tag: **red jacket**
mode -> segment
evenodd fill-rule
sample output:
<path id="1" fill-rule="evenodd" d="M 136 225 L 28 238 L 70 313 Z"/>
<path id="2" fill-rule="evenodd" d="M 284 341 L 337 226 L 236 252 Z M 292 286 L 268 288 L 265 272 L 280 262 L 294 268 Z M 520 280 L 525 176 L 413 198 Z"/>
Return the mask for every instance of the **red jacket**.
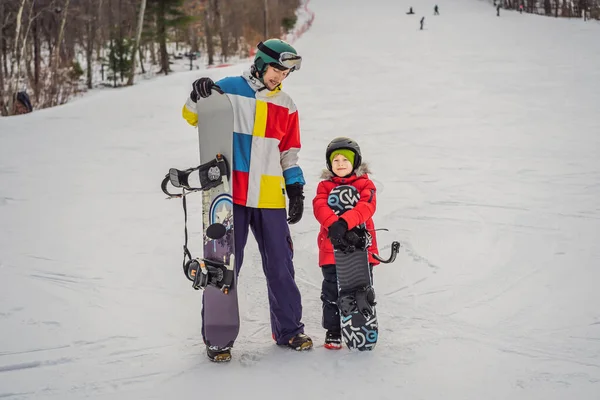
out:
<path id="1" fill-rule="evenodd" d="M 369 262 L 375 265 L 380 263 L 372 255 L 373 253 L 378 254 L 378 250 L 372 217 L 376 210 L 376 189 L 374 183 L 369 179 L 366 166 L 360 166 L 356 173 L 347 178 L 340 178 L 327 171 L 326 171 L 322 177 L 327 179 L 320 182 L 317 188 L 317 193 L 313 201 L 313 211 L 316 218 L 321 226 L 317 241 L 319 250 L 319 266 L 335 264 L 332 244 L 328 237 L 328 229 L 334 222 L 338 220 L 338 217 L 328 205 L 327 201 L 330 191 L 334 188 L 340 185 L 351 185 L 357 188 L 360 194 L 360 199 L 354 208 L 345 212 L 341 217 L 347 222 L 349 230 L 363 223 L 366 223 L 366 227 L 372 235 L 372 243 L 368 250 L 369 252 Z"/>

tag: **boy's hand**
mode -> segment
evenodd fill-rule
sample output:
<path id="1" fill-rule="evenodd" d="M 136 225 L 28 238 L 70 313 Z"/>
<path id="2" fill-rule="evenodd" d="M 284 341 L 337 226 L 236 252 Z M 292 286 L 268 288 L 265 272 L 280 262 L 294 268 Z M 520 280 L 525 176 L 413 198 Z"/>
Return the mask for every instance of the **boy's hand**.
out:
<path id="1" fill-rule="evenodd" d="M 200 98 L 205 98 L 209 97 L 212 93 L 212 89 L 220 89 L 214 82 L 213 80 L 207 77 L 204 77 L 197 80 L 192 83 L 192 91 L 190 97 L 195 103 Z"/>
<path id="2" fill-rule="evenodd" d="M 340 218 L 330 226 L 328 230 L 328 235 L 334 245 L 334 240 L 338 242 L 344 239 L 345 234 L 348 230 L 347 222 L 344 219 Z"/>
<path id="3" fill-rule="evenodd" d="M 303 186 L 299 184 L 286 185 L 286 190 L 289 200 L 289 204 L 288 217 L 287 222 L 290 224 L 294 224 L 300 221 L 302 217 L 304 208 L 303 203 L 304 203 Z"/>
<path id="4" fill-rule="evenodd" d="M 350 248 L 351 247 L 355 249 L 366 250 L 367 240 L 365 236 L 358 233 L 354 230 L 350 230 L 345 234 L 344 239 L 348 244 Z"/>

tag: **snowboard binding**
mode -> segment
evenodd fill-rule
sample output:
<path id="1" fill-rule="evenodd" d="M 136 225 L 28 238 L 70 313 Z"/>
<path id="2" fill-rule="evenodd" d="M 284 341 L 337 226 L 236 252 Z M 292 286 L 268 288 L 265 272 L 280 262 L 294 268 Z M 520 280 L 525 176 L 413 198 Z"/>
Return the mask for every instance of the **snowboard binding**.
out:
<path id="1" fill-rule="evenodd" d="M 213 286 L 221 290 L 224 294 L 228 294 L 234 283 L 234 273 L 232 267 L 222 262 L 201 258 L 193 258 L 187 246 L 188 241 L 187 222 L 187 213 L 186 194 L 194 192 L 208 190 L 224 184 L 224 190 L 229 191 L 230 170 L 228 160 L 219 152 L 212 161 L 182 171 L 172 167 L 161 183 L 161 190 L 170 198 L 182 198 L 185 224 L 184 226 L 185 242 L 183 247 L 184 251 L 183 269 L 186 277 L 193 282 L 192 287 L 196 290 L 204 289 L 209 286 Z M 222 223 L 214 223 L 207 228 L 206 236 L 210 239 L 217 240 L 229 240 L 227 227 Z M 197 170 L 200 186 L 196 188 L 190 184 L 190 178 Z M 170 182 L 172 186 L 183 189 L 181 194 L 175 194 L 168 191 L 167 186 Z M 234 265 L 232 256 L 230 262 Z"/>
<path id="2" fill-rule="evenodd" d="M 374 315 L 374 306 L 376 305 L 374 289 L 370 286 L 365 286 L 367 287 L 357 289 L 349 293 L 343 294 L 341 292 L 338 300 L 338 307 L 342 315 L 346 316 L 357 312 L 363 315 L 367 319 Z"/>
<path id="3" fill-rule="evenodd" d="M 226 185 L 224 190 L 229 191 L 229 181 L 230 171 L 228 162 L 222 154 L 216 154 L 214 159 L 202 165 L 184 170 L 179 170 L 175 168 L 170 168 L 168 173 L 163 180 L 161 184 L 162 191 L 170 198 L 178 198 L 186 195 L 185 191 L 192 192 L 207 190 L 222 184 Z M 189 182 L 190 177 L 196 170 L 198 173 L 200 187 L 192 187 Z M 176 194 L 170 193 L 167 189 L 168 183 L 177 188 L 183 188 L 183 194 Z"/>
<path id="4" fill-rule="evenodd" d="M 204 290 L 207 286 L 211 285 L 221 290 L 224 294 L 228 294 L 233 284 L 233 270 L 228 268 L 225 264 L 211 260 L 197 258 L 187 261 L 184 267 L 184 272 L 187 278 L 193 282 L 192 287 L 196 290 L 200 289 Z"/>

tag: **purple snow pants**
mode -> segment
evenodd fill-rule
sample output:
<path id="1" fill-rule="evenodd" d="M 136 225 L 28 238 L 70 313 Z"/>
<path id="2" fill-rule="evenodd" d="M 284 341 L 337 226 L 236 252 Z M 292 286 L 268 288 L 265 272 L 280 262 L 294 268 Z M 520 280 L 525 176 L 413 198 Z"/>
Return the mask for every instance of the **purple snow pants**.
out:
<path id="1" fill-rule="evenodd" d="M 257 242 L 262 261 L 262 266 L 267 282 L 267 286 L 270 308 L 270 317 L 272 334 L 278 344 L 286 344 L 290 338 L 304 331 L 304 326 L 301 321 L 302 315 L 301 295 L 294 279 L 293 248 L 285 209 L 262 209 L 246 207 L 234 204 L 235 265 L 238 276 L 243 262 L 244 249 L 246 245 L 250 228 Z"/>

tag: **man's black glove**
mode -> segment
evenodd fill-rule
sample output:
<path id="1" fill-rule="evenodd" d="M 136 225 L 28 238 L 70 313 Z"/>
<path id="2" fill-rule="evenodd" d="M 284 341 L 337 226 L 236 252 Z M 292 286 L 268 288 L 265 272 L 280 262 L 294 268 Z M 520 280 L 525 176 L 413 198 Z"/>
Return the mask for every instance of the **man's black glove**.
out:
<path id="1" fill-rule="evenodd" d="M 348 227 L 347 223 L 344 219 L 340 218 L 329 227 L 328 231 L 328 235 L 334 248 L 347 248 L 348 244 L 344 237 L 348 231 Z"/>
<path id="2" fill-rule="evenodd" d="M 207 77 L 204 77 L 197 80 L 192 83 L 192 91 L 189 97 L 196 103 L 199 98 L 206 98 L 210 96 L 213 88 L 216 89 L 220 89 L 213 81 L 213 80 Z"/>
<path id="3" fill-rule="evenodd" d="M 303 214 L 304 204 L 303 185 L 297 183 L 295 184 L 287 185 L 286 190 L 289 200 L 288 218 L 287 221 L 290 224 L 294 224 L 300 221 Z"/>

